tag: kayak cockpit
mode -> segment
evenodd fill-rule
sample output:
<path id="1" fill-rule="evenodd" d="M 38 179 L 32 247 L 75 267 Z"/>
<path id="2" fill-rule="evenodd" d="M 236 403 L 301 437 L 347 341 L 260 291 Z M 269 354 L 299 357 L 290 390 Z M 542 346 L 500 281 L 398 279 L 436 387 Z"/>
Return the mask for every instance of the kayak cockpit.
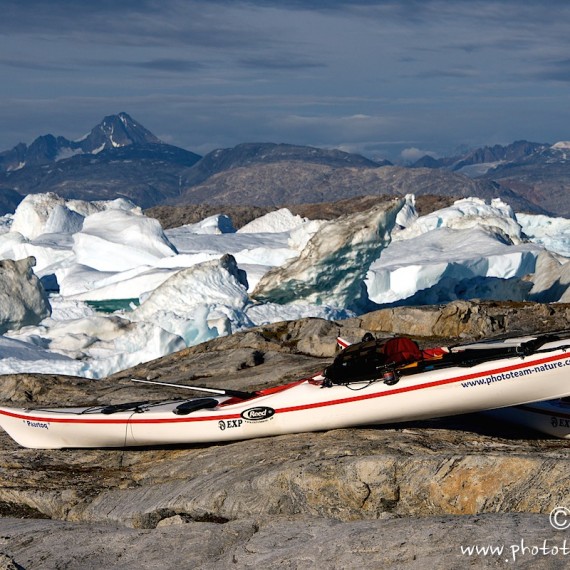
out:
<path id="1" fill-rule="evenodd" d="M 545 352 L 563 349 L 570 349 L 570 345 L 542 348 L 547 344 L 568 339 L 568 332 L 564 334 L 545 334 L 520 339 L 514 344 L 502 341 L 489 341 L 472 344 L 421 349 L 417 343 L 408 337 L 393 337 L 376 339 L 368 333 L 361 342 L 350 344 L 337 355 L 332 364 L 325 369 L 324 374 L 328 385 L 347 384 L 357 381 L 382 380 L 389 385 L 396 384 L 401 376 L 416 374 L 431 370 L 450 367 L 470 367 L 486 362 L 517 357 L 524 358 L 538 352 Z"/>

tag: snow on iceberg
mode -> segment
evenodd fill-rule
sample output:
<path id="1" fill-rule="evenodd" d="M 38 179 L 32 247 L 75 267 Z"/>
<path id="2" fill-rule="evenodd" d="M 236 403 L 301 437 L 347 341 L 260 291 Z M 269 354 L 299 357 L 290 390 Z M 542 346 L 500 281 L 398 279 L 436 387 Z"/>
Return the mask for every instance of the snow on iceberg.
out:
<path id="1" fill-rule="evenodd" d="M 265 274 L 259 282 L 252 295 L 257 301 L 282 304 L 303 302 L 318 305 L 361 310 L 368 300 L 363 284 L 366 273 L 372 261 L 378 257 L 381 251 L 390 242 L 390 233 L 394 227 L 397 215 L 404 203 L 401 198 L 375 207 L 367 211 L 345 216 L 335 221 L 324 223 L 308 242 L 298 258 Z"/>
<path id="2" fill-rule="evenodd" d="M 249 301 L 247 290 L 248 286 L 245 273 L 239 269 L 233 256 L 227 254 L 218 260 L 208 261 L 179 271 L 154 290 L 130 316 L 132 320 L 158 323 L 167 330 L 182 337 L 187 344 L 193 344 L 233 332 L 237 327 L 252 324 L 245 315 L 244 310 Z"/>
<path id="3" fill-rule="evenodd" d="M 292 214 L 290 210 L 286 208 L 281 209 L 271 212 L 253 220 L 239 229 L 237 233 L 277 233 L 290 231 L 308 222 L 307 218 Z"/>
<path id="4" fill-rule="evenodd" d="M 82 219 L 89 215 L 109 209 L 114 210 L 118 209 L 141 213 L 141 209 L 128 200 L 122 199 L 90 202 L 79 200 L 67 200 L 52 192 L 40 194 L 30 194 L 24 197 L 16 209 L 12 218 L 11 231 L 18 232 L 31 241 L 44 233 L 73 233 L 81 227 Z"/>
<path id="5" fill-rule="evenodd" d="M 521 283 L 518 288 L 512 282 L 500 292 L 498 283 L 492 286 L 481 278 L 497 278 L 503 280 L 523 277 L 534 272 L 536 259 L 542 248 L 534 244 L 511 245 L 504 241 L 502 231 L 499 236 L 483 223 L 468 229 L 437 228 L 407 239 L 394 240 L 383 252 L 381 257 L 372 264 L 366 280 L 370 300 L 381 305 L 407 301 L 412 304 L 424 304 L 448 302 L 457 298 L 491 298 L 495 294 L 500 294 L 499 299 L 523 300 L 529 288 Z M 423 296 L 419 295 L 419 291 L 424 291 Z"/>
<path id="6" fill-rule="evenodd" d="M 82 272 L 73 267 L 69 277 L 61 277 L 68 268 L 62 269 L 57 272 L 60 288 L 60 292 L 66 295 L 71 299 L 81 301 L 106 301 L 131 299 L 138 299 L 148 294 L 158 287 L 179 270 L 148 267 L 143 265 L 132 269 L 117 273 L 96 271 L 86 267 Z M 75 293 L 70 294 L 71 289 L 75 287 Z M 85 287 L 90 283 L 92 287 Z"/>
<path id="7" fill-rule="evenodd" d="M 63 233 L 72 234 L 81 230 L 85 217 L 77 212 L 70 209 L 65 205 L 60 204 L 56 204 L 49 214 L 42 232 L 50 234 L 56 233 Z"/>
<path id="8" fill-rule="evenodd" d="M 89 378 L 101 378 L 123 369 L 163 356 L 182 349 L 186 346 L 182 338 L 153 323 L 132 323 L 128 319 L 115 315 L 92 315 L 63 321 L 47 319 L 35 327 L 27 327 L 9 335 L 11 339 L 20 343 L 19 347 L 26 347 L 30 354 L 26 360 L 36 360 L 29 363 L 25 371 L 30 372 L 54 372 L 49 368 L 50 362 L 46 363 L 45 350 L 49 346 L 50 353 L 59 355 L 59 365 L 63 366 L 67 359 L 71 359 L 71 366 L 68 362 L 69 373 Z M 34 346 L 38 353 L 37 359 L 32 356 Z"/>
<path id="9" fill-rule="evenodd" d="M 529 279 L 533 286 L 529 294 L 529 300 L 544 303 L 559 302 L 570 303 L 570 258 L 557 255 L 549 251 L 542 251 L 537 258 L 536 271 Z"/>
<path id="10" fill-rule="evenodd" d="M 18 232 L 26 238 L 31 240 L 44 233 L 44 229 L 52 210 L 56 206 L 65 206 L 65 200 L 61 197 L 53 193 L 47 193 L 45 194 L 30 194 L 24 197 L 24 198 L 17 207 L 14 214 L 11 227 L 11 232 Z"/>
<path id="11" fill-rule="evenodd" d="M 34 272 L 40 277 L 42 277 L 51 271 L 47 268 L 57 267 L 65 264 L 73 259 L 73 253 L 71 249 L 72 241 L 72 236 L 65 234 L 42 234 L 31 241 L 25 239 L 18 243 L 13 241 L 12 250 L 13 259 L 22 259 L 26 257 L 33 256 L 36 261 Z M 11 232 L 7 235 L 17 236 L 21 234 Z"/>
<path id="12" fill-rule="evenodd" d="M 103 271 L 122 271 L 134 268 L 141 265 L 151 265 L 162 257 L 177 255 L 176 248 L 172 245 L 164 233 L 158 220 L 130 211 L 115 209 L 100 212 L 86 217 L 81 231 L 73 235 L 74 242 L 73 249 L 77 263 L 85 265 Z"/>
<path id="13" fill-rule="evenodd" d="M 73 358 L 43 349 L 32 344 L 4 336 L 0 336 L 0 374 L 29 373 L 40 373 L 59 374 L 77 376 L 81 376 L 84 369 L 84 363 L 73 359 Z"/>
<path id="14" fill-rule="evenodd" d="M 490 205 L 480 198 L 467 198 L 456 201 L 453 205 L 417 218 L 403 230 L 394 234 L 393 241 L 406 240 L 439 228 L 466 229 L 476 227 L 484 227 L 498 234 L 502 234 L 504 238 L 514 244 L 520 244 L 523 240 L 520 226 L 511 207 L 499 199 L 493 199 Z"/>
<path id="15" fill-rule="evenodd" d="M 206 218 L 195 224 L 188 224 L 181 227 L 190 233 L 202 235 L 217 235 L 227 233 L 235 233 L 236 231 L 229 216 L 222 214 L 218 214 Z"/>
<path id="16" fill-rule="evenodd" d="M 542 215 L 534 215 L 517 213 L 516 218 L 521 225 L 524 233 L 530 241 L 541 245 L 550 251 L 566 257 L 570 258 L 570 219 L 558 217 L 553 218 Z"/>
<path id="17" fill-rule="evenodd" d="M 19 245 L 28 241 L 23 235 L 18 232 L 13 232 L 9 231 L 0 235 L 0 259 L 18 259 L 29 256 L 26 255 L 20 256 L 15 253 L 15 250 Z"/>

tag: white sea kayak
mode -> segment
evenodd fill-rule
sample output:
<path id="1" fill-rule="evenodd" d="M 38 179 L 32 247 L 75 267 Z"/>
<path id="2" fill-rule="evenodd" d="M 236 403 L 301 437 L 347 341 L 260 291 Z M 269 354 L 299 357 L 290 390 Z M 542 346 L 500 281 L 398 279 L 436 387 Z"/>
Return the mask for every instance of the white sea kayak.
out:
<path id="1" fill-rule="evenodd" d="M 570 439 L 570 401 L 566 398 L 532 403 L 494 410 L 487 412 L 496 419 L 532 429 L 545 434 L 564 439 Z"/>
<path id="2" fill-rule="evenodd" d="M 161 402 L 138 402 L 106 406 L 32 409 L 0 407 L 0 426 L 20 445 L 31 448 L 92 448 L 173 445 L 227 441 L 374 424 L 388 424 L 475 412 L 570 396 L 570 330 L 563 333 L 530 336 L 456 346 L 435 353 L 412 348 L 409 339 L 372 340 L 348 346 L 324 372 L 295 382 L 240 397 L 230 395 Z"/>

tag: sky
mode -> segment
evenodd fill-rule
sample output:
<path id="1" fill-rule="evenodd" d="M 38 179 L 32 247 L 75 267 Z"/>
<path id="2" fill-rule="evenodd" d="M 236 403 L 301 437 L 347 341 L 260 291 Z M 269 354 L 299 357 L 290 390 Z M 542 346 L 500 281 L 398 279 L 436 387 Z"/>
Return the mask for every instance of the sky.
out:
<path id="1" fill-rule="evenodd" d="M 0 152 L 48 133 L 78 140 L 108 115 L 126 112 L 165 142 L 201 154 L 247 142 L 276 142 L 342 149 L 375 159 L 412 160 L 426 154 L 449 156 L 461 149 L 526 140 L 552 143 L 570 138 L 570 3 L 566 0 L 355 0 L 49 0 L 0 0 Z"/>

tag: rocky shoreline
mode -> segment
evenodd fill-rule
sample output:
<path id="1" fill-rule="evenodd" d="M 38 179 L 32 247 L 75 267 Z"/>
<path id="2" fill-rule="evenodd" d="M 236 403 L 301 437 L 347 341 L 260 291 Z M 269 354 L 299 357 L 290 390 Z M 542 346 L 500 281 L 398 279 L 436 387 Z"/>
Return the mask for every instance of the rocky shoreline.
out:
<path id="1" fill-rule="evenodd" d="M 103 567 L 140 568 L 256 568 L 267 565 L 290 568 L 419 568 L 430 564 L 438 568 L 479 567 L 563 568 L 569 558 L 562 551 L 567 532 L 552 528 L 548 514 L 557 506 L 569 507 L 570 457 L 567 441 L 548 438 L 498 422 L 480 413 L 415 423 L 290 435 L 225 444 L 150 449 L 41 451 L 21 448 L 5 434 L 0 432 L 0 569 L 86 569 Z M 19 374 L 0 377 L 0 403 L 26 405 L 97 403 L 181 397 L 179 389 L 133 384 L 128 377 L 155 378 L 181 384 L 191 381 L 237 389 L 255 389 L 285 382 L 323 368 L 332 358 L 337 334 L 357 341 L 364 332 L 401 334 L 405 328 L 425 346 L 512 333 L 543 332 L 567 327 L 570 305 L 519 303 L 480 303 L 460 301 L 446 306 L 388 309 L 337 323 L 315 319 L 269 325 L 204 343 L 99 381 L 57 376 Z M 504 547 L 501 554 L 468 553 L 474 545 Z M 543 544 L 558 550 L 547 554 Z"/>

